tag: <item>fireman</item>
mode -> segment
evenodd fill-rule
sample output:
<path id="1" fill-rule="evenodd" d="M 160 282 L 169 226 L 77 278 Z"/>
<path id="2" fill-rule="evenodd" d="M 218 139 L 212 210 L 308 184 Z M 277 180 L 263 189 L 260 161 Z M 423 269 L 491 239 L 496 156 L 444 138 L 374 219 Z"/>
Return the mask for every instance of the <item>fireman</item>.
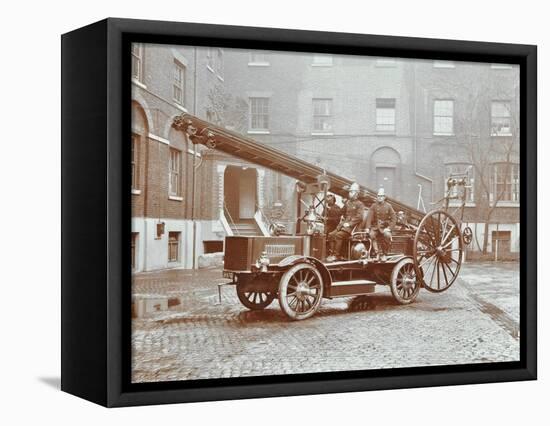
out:
<path id="1" fill-rule="evenodd" d="M 368 211 L 366 227 L 372 241 L 374 250 L 378 259 L 384 263 L 386 260 L 386 256 L 391 246 L 392 237 L 391 230 L 396 226 L 396 214 L 391 205 L 386 200 L 384 188 L 380 188 L 378 192 L 376 201 Z M 380 254 L 378 241 L 379 242 L 380 240 L 381 252 Z"/>
<path id="2" fill-rule="evenodd" d="M 326 199 L 326 208 L 325 212 L 326 220 L 326 233 L 327 235 L 336 229 L 340 221 L 342 214 L 342 208 L 336 204 L 336 197 L 332 194 L 327 194 Z"/>
<path id="3" fill-rule="evenodd" d="M 336 229 L 328 234 L 329 255 L 327 259 L 328 262 L 333 262 L 341 257 L 342 246 L 345 241 L 349 240 L 355 227 L 362 222 L 365 208 L 364 204 L 358 199 L 359 193 L 359 184 L 355 182 L 349 186 L 349 198 L 344 205 L 342 217 Z"/>

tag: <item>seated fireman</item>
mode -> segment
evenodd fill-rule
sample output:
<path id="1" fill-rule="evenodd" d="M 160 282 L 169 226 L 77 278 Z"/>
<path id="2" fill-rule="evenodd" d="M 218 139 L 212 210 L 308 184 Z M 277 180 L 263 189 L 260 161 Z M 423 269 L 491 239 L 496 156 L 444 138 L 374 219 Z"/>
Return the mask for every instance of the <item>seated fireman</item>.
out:
<path id="1" fill-rule="evenodd" d="M 346 202 L 342 210 L 342 217 L 340 222 L 336 229 L 328 234 L 329 253 L 328 262 L 332 262 L 341 256 L 343 242 L 349 240 L 354 229 L 358 224 L 362 222 L 363 216 L 363 212 L 365 208 L 364 204 L 358 199 L 359 193 L 359 185 L 355 182 L 350 185 L 349 192 L 349 198 Z"/>
<path id="2" fill-rule="evenodd" d="M 374 250 L 379 258 L 382 262 L 386 262 L 386 255 L 390 249 L 392 238 L 391 230 L 396 226 L 396 215 L 391 205 L 385 201 L 385 193 L 383 188 L 380 188 L 377 194 L 377 199 L 368 211 L 366 227 L 372 241 Z M 379 239 L 381 243 L 381 256 L 380 254 L 378 244 Z"/>
<path id="3" fill-rule="evenodd" d="M 327 235 L 336 229 L 340 221 L 342 214 L 342 208 L 336 204 L 336 199 L 335 195 L 331 194 L 327 194 L 326 199 L 326 209 L 325 213 L 326 219 L 326 231 L 325 229 Z"/>

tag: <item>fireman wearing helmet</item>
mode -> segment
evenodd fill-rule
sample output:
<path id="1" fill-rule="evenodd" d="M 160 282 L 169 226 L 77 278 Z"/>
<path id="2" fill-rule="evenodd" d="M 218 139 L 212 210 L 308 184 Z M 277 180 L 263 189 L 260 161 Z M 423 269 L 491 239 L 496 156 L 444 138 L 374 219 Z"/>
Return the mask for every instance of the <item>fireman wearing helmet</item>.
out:
<path id="1" fill-rule="evenodd" d="M 359 193 L 359 184 L 354 182 L 349 186 L 349 197 L 342 210 L 343 214 L 339 224 L 336 229 L 328 234 L 329 251 L 328 262 L 332 262 L 341 257 L 341 252 L 343 244 L 345 241 L 349 240 L 354 229 L 363 219 L 363 214 L 365 207 L 363 203 L 358 199 Z"/>
<path id="2" fill-rule="evenodd" d="M 385 201 L 385 193 L 383 188 L 380 188 L 378 192 L 376 201 L 368 211 L 366 227 L 372 241 L 374 250 L 379 260 L 385 263 L 387 254 L 391 245 L 392 237 L 391 230 L 396 226 L 396 214 L 391 205 Z M 380 240 L 381 252 L 380 254 L 378 241 L 379 242 Z"/>

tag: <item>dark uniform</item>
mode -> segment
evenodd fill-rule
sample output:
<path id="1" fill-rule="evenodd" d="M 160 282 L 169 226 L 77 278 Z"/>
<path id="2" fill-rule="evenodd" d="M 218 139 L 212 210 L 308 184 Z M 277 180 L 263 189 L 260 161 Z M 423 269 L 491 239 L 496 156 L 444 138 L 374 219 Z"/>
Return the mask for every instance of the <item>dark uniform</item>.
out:
<path id="1" fill-rule="evenodd" d="M 382 251 L 384 254 L 388 252 L 391 245 L 391 230 L 396 226 L 396 214 L 391 205 L 388 202 L 384 201 L 381 203 L 377 202 L 373 203 L 368 213 L 366 226 L 370 231 L 370 237 L 375 244 L 380 238 L 382 245 Z M 374 248 L 377 249 L 377 243 Z"/>
<path id="2" fill-rule="evenodd" d="M 332 205 L 327 205 L 326 209 L 326 234 L 328 234 L 336 229 L 340 221 L 342 214 L 342 208 L 335 204 Z"/>
<path id="3" fill-rule="evenodd" d="M 343 214 L 341 223 L 333 231 L 328 234 L 329 247 L 329 251 L 332 255 L 340 256 L 343 243 L 351 237 L 351 233 L 358 224 L 362 222 L 363 218 L 363 214 L 365 206 L 359 199 L 345 201 L 346 202 L 343 209 L 342 208 Z"/>

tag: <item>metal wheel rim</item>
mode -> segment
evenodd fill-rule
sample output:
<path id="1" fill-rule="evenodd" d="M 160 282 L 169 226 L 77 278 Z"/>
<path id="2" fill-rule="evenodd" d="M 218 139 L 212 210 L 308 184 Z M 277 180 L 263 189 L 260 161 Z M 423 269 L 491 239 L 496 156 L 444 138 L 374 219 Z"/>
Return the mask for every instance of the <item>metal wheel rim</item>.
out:
<path id="1" fill-rule="evenodd" d="M 321 302 L 323 291 L 323 285 L 320 273 L 312 266 L 308 264 L 300 264 L 294 266 L 283 275 L 279 290 L 279 301 L 282 309 L 291 319 L 304 319 L 313 315 L 317 310 Z"/>
<path id="2" fill-rule="evenodd" d="M 417 281 L 416 275 L 416 271 L 414 267 L 414 263 L 411 261 L 406 263 L 397 271 L 396 284 L 396 290 L 400 297 L 406 300 L 410 300 L 414 298 L 420 287 L 420 285 Z"/>
<path id="3" fill-rule="evenodd" d="M 422 220 L 415 235 L 413 250 L 413 255 L 417 277 L 421 280 L 424 287 L 429 291 L 438 293 L 447 290 L 454 282 L 458 276 L 462 262 L 463 246 L 462 235 L 456 219 L 443 210 L 436 210 L 428 213 Z"/>

